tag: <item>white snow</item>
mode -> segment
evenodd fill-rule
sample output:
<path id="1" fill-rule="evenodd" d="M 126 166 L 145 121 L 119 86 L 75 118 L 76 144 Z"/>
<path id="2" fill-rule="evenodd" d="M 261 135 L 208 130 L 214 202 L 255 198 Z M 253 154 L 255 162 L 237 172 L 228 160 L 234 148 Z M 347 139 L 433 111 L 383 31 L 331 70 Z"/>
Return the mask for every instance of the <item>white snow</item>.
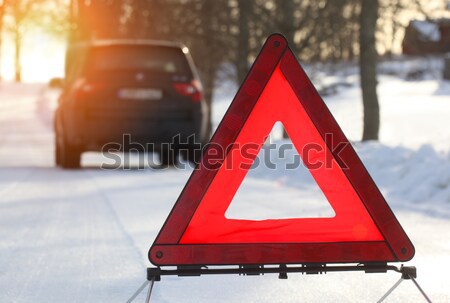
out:
<path id="1" fill-rule="evenodd" d="M 78 171 L 66 171 L 53 167 L 52 113 L 57 92 L 45 90 L 43 86 L 7 84 L 0 85 L 0 302 L 125 302 L 145 279 L 145 268 L 150 265 L 146 256 L 148 250 L 189 176 L 191 170 L 140 170 L 133 166 L 127 170 L 100 170 L 102 158 L 95 154 L 87 154 L 83 159 L 85 168 Z M 450 83 L 436 80 L 406 81 L 394 77 L 382 76 L 379 88 L 382 121 L 380 142 L 360 143 L 362 111 L 357 77 L 347 78 L 353 85 L 326 99 L 328 105 L 387 199 L 394 212 L 416 247 L 416 257 L 408 264 L 418 266 L 418 281 L 435 302 L 450 302 L 447 274 L 450 270 Z M 288 280 L 279 280 L 276 275 L 253 277 L 231 276 L 179 277 L 163 277 L 162 282 L 156 283 L 152 301 L 157 302 L 371 302 L 375 301 L 398 280 L 398 274 L 331 273 L 324 275 L 290 274 Z M 330 216 L 329 210 L 314 182 L 305 169 L 294 170 L 270 169 L 261 166 L 250 172 L 229 210 L 229 215 L 259 218 L 273 215 L 274 201 L 284 200 L 276 205 L 275 216 L 287 217 L 298 211 L 293 199 L 300 197 L 307 200 L 305 210 L 319 216 Z M 391 296 L 387 302 L 419 302 L 423 299 L 411 282 L 405 281 Z M 217 126 L 237 87 L 229 85 L 219 90 L 214 102 L 214 119 Z M 287 160 L 275 159 L 279 168 Z M 143 293 L 135 302 L 144 302 Z M 255 201 L 262 205 L 256 212 Z M 275 144 L 283 142 L 275 135 Z"/>

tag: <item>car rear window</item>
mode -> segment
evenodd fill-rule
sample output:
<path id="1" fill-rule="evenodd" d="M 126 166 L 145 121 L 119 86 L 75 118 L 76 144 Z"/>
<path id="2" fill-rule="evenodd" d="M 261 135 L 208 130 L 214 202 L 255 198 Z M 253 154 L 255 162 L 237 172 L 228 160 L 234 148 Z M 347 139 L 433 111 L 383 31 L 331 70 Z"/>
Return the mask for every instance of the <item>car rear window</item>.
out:
<path id="1" fill-rule="evenodd" d="M 186 59 L 185 55 L 180 48 L 171 47 L 149 46 L 106 46 L 104 47 L 98 47 L 94 49 L 90 57 L 90 61 L 89 68 L 99 72 L 108 71 L 120 71 L 135 70 L 150 71 L 173 74 L 190 75 L 190 69 Z"/>

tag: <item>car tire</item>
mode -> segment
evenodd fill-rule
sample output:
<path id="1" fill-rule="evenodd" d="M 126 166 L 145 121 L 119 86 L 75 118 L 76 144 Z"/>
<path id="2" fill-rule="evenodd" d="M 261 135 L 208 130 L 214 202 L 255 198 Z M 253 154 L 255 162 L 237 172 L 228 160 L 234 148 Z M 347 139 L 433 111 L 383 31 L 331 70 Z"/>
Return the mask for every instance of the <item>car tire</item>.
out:
<path id="1" fill-rule="evenodd" d="M 72 145 L 67 142 L 66 137 L 60 123 L 59 125 L 57 122 L 61 120 L 59 120 L 59 115 L 55 114 L 55 122 L 54 126 L 55 134 L 55 164 L 65 169 L 75 169 L 80 168 L 81 160 L 81 156 L 82 150 L 79 146 Z"/>
<path id="2" fill-rule="evenodd" d="M 55 147 L 54 152 L 55 160 L 55 164 L 56 166 L 60 166 L 61 164 L 61 145 L 58 141 L 58 138 L 56 134 L 55 135 L 54 143 Z"/>
<path id="3" fill-rule="evenodd" d="M 75 169 L 80 168 L 81 160 L 81 153 L 80 149 L 74 146 L 68 145 L 66 142 L 62 147 L 62 149 L 60 155 L 60 162 L 62 167 L 66 169 Z"/>
<path id="4" fill-rule="evenodd" d="M 193 148 L 189 148 L 189 150 L 184 150 L 182 154 L 184 159 L 187 161 L 188 161 L 195 167 L 201 160 L 202 154 L 202 150 L 197 148 L 191 147 Z"/>
<path id="5" fill-rule="evenodd" d="M 54 121 L 54 154 L 55 164 L 56 166 L 60 166 L 61 164 L 61 142 L 60 129 L 58 126 L 59 116 L 57 111 L 55 112 Z"/>
<path id="6" fill-rule="evenodd" d="M 159 154 L 160 156 L 160 164 L 163 168 L 171 166 L 174 166 L 176 161 L 176 153 L 174 149 L 172 148 L 162 148 Z"/>
<path id="7" fill-rule="evenodd" d="M 56 150 L 57 154 L 55 158 L 57 165 L 59 165 L 65 169 L 75 169 L 80 168 L 82 151 L 80 147 L 68 144 L 61 133 L 61 137 L 57 138 L 56 143 Z"/>

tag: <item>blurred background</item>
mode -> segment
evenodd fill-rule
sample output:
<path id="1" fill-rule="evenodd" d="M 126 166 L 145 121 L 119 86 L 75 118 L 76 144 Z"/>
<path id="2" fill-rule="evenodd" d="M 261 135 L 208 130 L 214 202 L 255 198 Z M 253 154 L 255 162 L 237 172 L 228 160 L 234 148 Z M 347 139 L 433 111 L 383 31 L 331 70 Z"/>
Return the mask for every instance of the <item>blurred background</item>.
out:
<path id="1" fill-rule="evenodd" d="M 244 1 L 222 0 L 211 1 L 203 0 L 122 0 L 54 0 L 1 0 L 0 5 L 2 65 L 1 70 L 3 79 L 30 82 L 44 81 L 52 77 L 63 76 L 64 54 L 67 44 L 85 40 L 120 38 L 134 39 L 139 38 L 174 40 L 185 43 L 190 49 L 208 87 L 218 70 L 223 63 L 230 63 L 236 70 L 234 77 L 240 83 L 267 36 L 274 32 L 281 32 L 288 38 L 294 51 L 302 62 L 337 62 L 357 60 L 359 53 L 359 30 L 361 5 L 360 1 L 345 0 L 329 1 L 302 1 L 264 0 Z M 401 55 L 419 55 L 442 54 L 449 51 L 448 25 L 449 21 L 443 18 L 449 16 L 448 2 L 444 0 L 429 1 L 379 0 L 377 31 L 377 50 L 380 57 L 385 58 Z"/>
<path id="2" fill-rule="evenodd" d="M 450 302 L 446 272 L 450 271 L 450 48 L 450 2 L 446 0 L 62 0 L 0 0 L 0 302 L 125 302 L 143 281 L 145 268 L 149 265 L 147 252 L 193 169 L 156 169 L 153 162 L 143 166 L 140 157 L 123 160 L 117 169 L 100 169 L 101 165 L 112 163 L 91 149 L 83 149 L 82 169 L 62 169 L 57 166 L 58 130 L 55 115 L 63 103 L 93 107 L 92 115 L 127 114 L 131 111 L 151 122 L 142 107 L 163 103 L 162 95 L 175 96 L 181 104 L 204 109 L 211 131 L 218 125 L 267 37 L 274 32 L 284 33 L 294 52 L 416 247 L 416 255 L 410 264 L 419 267 L 418 280 L 434 302 Z M 156 285 L 154 296 L 158 302 L 294 302 L 321 300 L 331 302 L 376 301 L 399 277 L 394 274 L 330 274 L 317 276 L 290 275 L 287 281 L 268 275 L 261 277 L 206 277 L 189 279 L 169 278 Z M 95 99 L 84 94 L 111 84 L 109 71 L 96 78 L 70 82 L 66 76 L 71 58 L 65 54 L 81 43 L 94 43 L 108 39 L 177 41 L 187 46 L 189 51 L 176 44 L 180 61 L 192 56 L 202 86 L 197 80 L 197 74 L 187 69 L 185 78 L 171 73 L 169 88 L 139 87 L 129 82 L 115 90 L 114 98 Z M 333 216 L 333 210 L 307 169 L 284 170 L 296 152 L 290 149 L 286 159 L 275 158 L 276 170 L 261 166 L 249 172 L 227 211 L 227 218 L 254 219 Z M 412 283 L 405 282 L 392 295 L 394 301 L 416 302 L 421 298 Z M 271 136 L 276 146 L 290 142 L 280 125 L 275 125 Z M 163 124 L 175 124 L 170 118 L 156 125 L 143 124 L 141 130 L 150 132 Z M 119 119 L 102 125 L 103 129 L 120 128 L 126 124 Z M 151 75 L 139 70 L 131 79 L 138 82 Z M 65 124 L 64 133 L 80 128 L 82 123 Z M 101 129 L 92 127 L 85 132 L 92 134 Z M 68 164 L 80 164 L 80 149 L 76 160 Z M 179 108 L 167 103 L 175 113 Z M 115 112 L 108 111 L 108 106 L 115 106 Z M 94 108 L 102 101 L 103 109 Z M 177 113 L 177 117 L 185 117 L 186 113 Z M 128 116 L 126 123 L 136 122 Z"/>
<path id="3" fill-rule="evenodd" d="M 407 77 L 423 77 L 427 70 L 433 70 L 435 76 L 444 72 L 444 62 L 440 61 L 431 66 L 430 60 L 413 60 L 418 58 L 443 57 L 450 49 L 450 7 L 448 0 L 424 1 L 389 0 L 371 1 L 345 0 L 302 1 L 264 0 L 245 1 L 225 0 L 210 1 L 206 0 L 122 0 L 1 0 L 0 5 L 0 73 L 2 79 L 20 82 L 45 82 L 54 77 L 64 77 L 65 49 L 81 41 L 92 41 L 106 39 L 149 39 L 179 41 L 188 46 L 200 72 L 206 102 L 210 105 L 218 82 L 231 81 L 241 84 L 267 36 L 275 31 L 283 33 L 301 62 L 311 68 L 310 74 L 323 95 L 332 93 L 340 83 L 325 85 L 315 71 L 340 71 L 357 66 L 360 57 L 363 67 L 370 66 L 360 73 L 369 75 L 376 60 L 383 62 L 410 60 L 401 64 L 396 71 L 383 69 L 388 73 L 400 73 Z M 377 102 L 373 93 L 364 94 L 366 112 L 364 120 L 367 125 L 363 139 L 378 139 Z M 368 87 L 375 86 L 374 77 L 362 77 L 362 85 Z M 376 54 L 371 52 L 371 36 L 375 36 Z M 376 20 L 376 26 L 371 26 L 371 20 Z M 366 50 L 369 55 L 359 57 Z"/>

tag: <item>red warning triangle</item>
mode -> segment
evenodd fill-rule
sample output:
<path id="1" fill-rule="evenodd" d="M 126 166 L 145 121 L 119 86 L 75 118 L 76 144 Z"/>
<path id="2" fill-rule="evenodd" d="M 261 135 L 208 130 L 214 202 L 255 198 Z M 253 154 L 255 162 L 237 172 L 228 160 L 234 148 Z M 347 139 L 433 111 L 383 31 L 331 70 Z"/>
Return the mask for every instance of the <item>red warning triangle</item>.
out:
<path id="1" fill-rule="evenodd" d="M 150 250 L 149 259 L 154 265 L 220 265 L 385 262 L 410 260 L 414 254 L 413 246 L 357 155 L 293 54 L 282 35 L 275 34 L 269 37 L 206 149 L 201 162 L 192 174 Z M 225 213 L 274 124 L 278 121 L 282 122 L 300 156 L 332 207 L 336 215 L 331 218 L 308 218 L 253 220 L 227 219 Z"/>

